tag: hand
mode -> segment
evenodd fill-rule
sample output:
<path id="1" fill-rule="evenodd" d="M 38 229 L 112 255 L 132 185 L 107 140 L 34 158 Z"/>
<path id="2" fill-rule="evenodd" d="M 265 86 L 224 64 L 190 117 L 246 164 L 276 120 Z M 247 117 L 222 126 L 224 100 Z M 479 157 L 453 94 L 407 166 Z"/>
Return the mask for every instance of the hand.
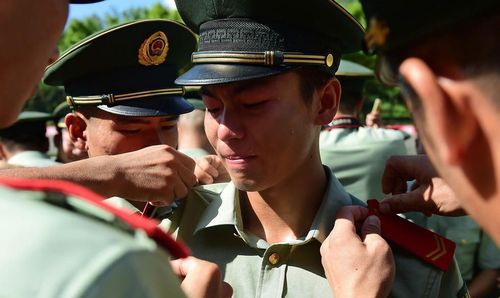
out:
<path id="1" fill-rule="evenodd" d="M 196 175 L 199 184 L 203 185 L 230 181 L 230 177 L 226 169 L 224 168 L 220 158 L 216 155 L 208 155 L 196 159 L 195 175 Z"/>
<path id="2" fill-rule="evenodd" d="M 338 213 L 333 230 L 323 243 L 320 250 L 322 257 L 322 263 L 331 288 L 335 297 L 387 297 L 392 287 L 395 273 L 395 265 L 391 249 L 387 243 L 380 235 L 380 220 L 375 216 L 368 216 L 368 209 L 358 206 L 349 206 L 341 209 Z M 361 235 L 356 234 L 356 226 L 362 222 Z"/>
<path id="3" fill-rule="evenodd" d="M 113 183 L 115 192 L 112 195 L 123 197 L 127 199 L 141 201 L 149 201 L 158 206 L 167 205 L 171 204 L 176 198 L 181 198 L 187 195 L 189 189 L 193 187 L 196 183 L 196 177 L 194 174 L 195 163 L 192 159 L 169 146 L 165 145 L 155 145 L 137 151 L 111 156 L 118 172 L 115 176 Z"/>
<path id="4" fill-rule="evenodd" d="M 414 156 L 393 156 L 388 159 L 382 179 L 382 186 L 384 193 L 391 193 L 394 195 L 381 201 L 380 208 L 381 212 L 386 213 L 399 213 L 413 211 L 419 211 L 429 216 L 433 214 L 452 216 L 459 216 L 465 214 L 459 203 L 454 193 L 442 178 L 440 178 L 426 155 L 418 155 Z M 411 191 L 407 193 L 407 181 L 416 180 Z"/>
<path id="5" fill-rule="evenodd" d="M 192 257 L 189 257 L 184 259 L 179 259 L 171 261 L 172 268 L 181 280 L 181 287 L 188 298 L 207 297 L 231 297 L 233 292 L 231 286 L 227 283 L 222 281 L 222 278 L 218 266 L 215 264 Z"/>
<path id="6" fill-rule="evenodd" d="M 371 112 L 366 115 L 365 123 L 367 125 L 365 126 L 377 128 L 381 126 L 381 117 L 379 112 Z"/>

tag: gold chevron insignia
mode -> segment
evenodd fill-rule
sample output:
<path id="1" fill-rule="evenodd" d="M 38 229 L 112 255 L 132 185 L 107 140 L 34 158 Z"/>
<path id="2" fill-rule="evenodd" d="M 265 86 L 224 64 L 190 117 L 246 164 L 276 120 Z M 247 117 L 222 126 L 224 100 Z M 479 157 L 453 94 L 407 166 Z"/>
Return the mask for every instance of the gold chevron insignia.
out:
<path id="1" fill-rule="evenodd" d="M 446 254 L 447 252 L 443 239 L 437 235 L 434 235 L 434 236 L 436 243 L 436 248 L 428 254 L 427 253 L 426 258 L 428 258 L 434 261 L 440 258 Z"/>

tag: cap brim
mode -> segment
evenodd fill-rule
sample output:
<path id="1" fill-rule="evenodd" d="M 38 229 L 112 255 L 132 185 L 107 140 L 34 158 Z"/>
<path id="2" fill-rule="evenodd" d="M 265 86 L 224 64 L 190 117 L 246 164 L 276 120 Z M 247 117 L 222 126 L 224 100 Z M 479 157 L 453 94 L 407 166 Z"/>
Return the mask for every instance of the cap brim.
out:
<path id="1" fill-rule="evenodd" d="M 176 79 L 175 83 L 179 85 L 197 85 L 201 86 L 204 85 L 221 84 L 241 81 L 255 79 L 279 74 L 294 68 L 290 66 L 271 67 L 256 65 L 232 64 L 199 64 L 194 66 L 185 73 Z"/>
<path id="2" fill-rule="evenodd" d="M 185 114 L 194 110 L 193 106 L 186 100 L 182 96 L 178 95 L 179 96 L 158 96 L 153 98 L 132 100 L 127 101 L 122 104 L 113 106 L 99 105 L 98 108 L 110 113 L 123 116 L 136 117 L 150 117 Z"/>

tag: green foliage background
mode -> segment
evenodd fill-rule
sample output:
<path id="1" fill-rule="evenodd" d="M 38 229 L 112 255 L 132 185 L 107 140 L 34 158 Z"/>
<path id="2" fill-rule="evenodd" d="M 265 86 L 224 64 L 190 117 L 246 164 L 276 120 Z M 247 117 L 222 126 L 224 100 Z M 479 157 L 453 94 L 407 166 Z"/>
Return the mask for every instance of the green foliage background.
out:
<path id="1" fill-rule="evenodd" d="M 121 12 L 114 11 L 106 14 L 102 17 L 95 15 L 82 19 L 74 19 L 70 20 L 59 42 L 59 49 L 61 53 L 82 39 L 98 31 L 126 22 L 139 19 L 164 18 L 178 21 L 182 21 L 177 11 L 168 9 L 160 3 L 156 3 L 150 7 L 134 8 Z M 362 113 L 366 113 L 370 111 L 374 101 L 377 97 L 382 99 L 382 116 L 385 122 L 410 122 L 410 116 L 404 104 L 397 88 L 388 88 L 379 83 L 376 79 L 367 82 L 364 92 L 365 94 L 365 102 Z M 38 92 L 33 98 L 28 101 L 24 109 L 50 112 L 65 98 L 64 89 L 53 87 L 40 83 Z M 365 28 L 366 22 L 360 3 L 356 0 L 338 0 Z M 343 58 L 366 66 L 372 69 L 375 67 L 376 61 L 374 56 L 368 56 L 361 52 L 345 55 Z"/>

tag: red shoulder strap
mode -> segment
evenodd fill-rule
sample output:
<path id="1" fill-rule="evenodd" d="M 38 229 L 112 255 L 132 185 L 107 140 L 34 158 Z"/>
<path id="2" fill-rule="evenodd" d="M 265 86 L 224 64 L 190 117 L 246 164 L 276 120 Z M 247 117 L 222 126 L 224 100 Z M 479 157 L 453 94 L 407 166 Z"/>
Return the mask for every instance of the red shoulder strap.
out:
<path id="1" fill-rule="evenodd" d="M 402 248 L 410 252 L 419 258 L 443 271 L 447 271 L 452 261 L 456 245 L 453 241 L 404 219 L 394 214 L 383 214 L 379 212 L 379 201 L 371 199 L 367 201 L 368 204 L 369 214 L 378 216 L 381 222 L 382 236 Z"/>
<path id="2" fill-rule="evenodd" d="M 21 190 L 38 191 L 51 191 L 63 193 L 67 195 L 74 196 L 87 202 L 97 206 L 113 214 L 118 218 L 134 228 L 144 230 L 148 236 L 154 240 L 160 246 L 167 250 L 173 258 L 186 258 L 190 253 L 186 245 L 173 239 L 170 235 L 166 233 L 158 227 L 158 222 L 155 220 L 144 218 L 136 214 L 130 214 L 103 202 L 104 198 L 97 194 L 81 186 L 69 182 L 57 180 L 27 179 L 15 179 L 0 177 L 0 184 L 13 188 Z"/>

